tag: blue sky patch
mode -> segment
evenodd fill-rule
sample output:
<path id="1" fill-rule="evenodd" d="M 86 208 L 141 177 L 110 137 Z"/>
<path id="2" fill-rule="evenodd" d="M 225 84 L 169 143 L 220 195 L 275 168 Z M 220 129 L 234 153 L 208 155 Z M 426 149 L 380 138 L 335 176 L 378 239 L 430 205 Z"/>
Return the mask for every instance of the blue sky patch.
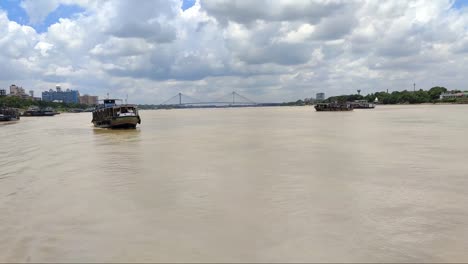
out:
<path id="1" fill-rule="evenodd" d="M 20 1 L 18 0 L 1 0 L 0 3 L 0 9 L 1 9 L 7 12 L 9 20 L 14 21 L 18 23 L 23 25 L 28 24 L 29 18 L 27 14 L 24 9 L 20 6 Z"/>
<path id="2" fill-rule="evenodd" d="M 184 11 L 188 9 L 194 5 L 196 1 L 194 0 L 183 0 L 182 9 Z"/>
<path id="3" fill-rule="evenodd" d="M 75 5 L 61 5 L 47 16 L 42 23 L 30 25 L 29 21 L 29 17 L 25 10 L 20 6 L 21 0 L 0 0 L 0 9 L 7 11 L 8 16 L 9 20 L 14 21 L 20 24 L 25 25 L 29 25 L 35 29 L 38 33 L 46 32 L 48 27 L 53 24 L 59 21 L 60 18 L 70 18 L 76 15 L 85 11 L 82 7 Z"/>
<path id="4" fill-rule="evenodd" d="M 52 12 L 45 18 L 44 22 L 39 25 L 34 25 L 34 28 L 39 32 L 45 32 L 49 26 L 59 21 L 60 18 L 70 18 L 75 16 L 76 15 L 85 11 L 86 10 L 81 7 L 76 5 L 60 5 L 57 9 Z"/>
<path id="5" fill-rule="evenodd" d="M 455 0 L 453 7 L 459 9 L 463 7 L 467 7 L 468 5 L 468 0 Z"/>

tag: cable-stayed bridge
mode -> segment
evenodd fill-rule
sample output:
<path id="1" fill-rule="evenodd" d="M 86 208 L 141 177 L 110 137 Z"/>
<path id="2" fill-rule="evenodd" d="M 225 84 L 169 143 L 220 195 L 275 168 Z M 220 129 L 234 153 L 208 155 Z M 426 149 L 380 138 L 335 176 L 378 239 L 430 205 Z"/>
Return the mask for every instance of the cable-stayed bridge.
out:
<path id="1" fill-rule="evenodd" d="M 223 106 L 252 106 L 257 105 L 257 103 L 242 95 L 234 91 L 233 92 L 213 100 L 209 100 L 203 101 L 193 97 L 184 94 L 180 92 L 172 97 L 168 99 L 160 104 L 162 106 L 208 106 L 212 105 Z"/>

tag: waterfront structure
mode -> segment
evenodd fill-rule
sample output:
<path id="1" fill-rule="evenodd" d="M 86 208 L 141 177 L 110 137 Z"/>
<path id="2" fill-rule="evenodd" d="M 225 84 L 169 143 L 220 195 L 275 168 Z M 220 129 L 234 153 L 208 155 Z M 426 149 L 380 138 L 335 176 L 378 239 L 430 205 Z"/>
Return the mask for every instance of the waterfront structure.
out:
<path id="1" fill-rule="evenodd" d="M 47 102 L 60 101 L 66 103 L 79 103 L 79 92 L 75 90 L 73 90 L 67 89 L 66 91 L 62 91 L 61 87 L 57 85 L 55 91 L 51 89 L 48 91 L 42 92 L 42 100 Z"/>
<path id="2" fill-rule="evenodd" d="M 319 101 L 324 101 L 325 99 L 325 93 L 317 93 L 316 96 L 316 100 Z"/>
<path id="3" fill-rule="evenodd" d="M 93 106 L 91 105 L 97 105 L 98 103 L 98 96 L 94 96 L 86 94 L 84 95 L 79 97 L 79 103 L 82 104 Z"/>
<path id="4" fill-rule="evenodd" d="M 248 98 L 234 91 L 233 91 L 215 100 L 211 100 L 203 101 L 179 92 L 174 96 L 159 104 L 160 106 L 164 106 L 165 110 L 169 106 L 173 107 L 175 106 L 184 108 L 188 107 L 192 108 L 194 105 L 206 107 L 223 106 L 235 107 L 250 106 L 255 106 L 259 105 L 259 104 Z"/>
<path id="5" fill-rule="evenodd" d="M 440 95 L 440 99 L 442 100 L 447 99 L 466 98 L 468 97 L 468 92 L 459 92 L 455 93 L 443 93 Z"/>

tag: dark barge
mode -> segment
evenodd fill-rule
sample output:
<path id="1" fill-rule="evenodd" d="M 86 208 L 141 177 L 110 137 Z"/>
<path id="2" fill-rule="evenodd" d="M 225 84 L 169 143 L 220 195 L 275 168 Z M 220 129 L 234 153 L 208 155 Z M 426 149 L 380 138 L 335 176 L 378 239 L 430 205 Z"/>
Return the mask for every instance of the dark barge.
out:
<path id="1" fill-rule="evenodd" d="M 316 112 L 317 111 L 352 111 L 353 109 L 353 105 L 350 103 L 319 103 L 315 105 Z"/>

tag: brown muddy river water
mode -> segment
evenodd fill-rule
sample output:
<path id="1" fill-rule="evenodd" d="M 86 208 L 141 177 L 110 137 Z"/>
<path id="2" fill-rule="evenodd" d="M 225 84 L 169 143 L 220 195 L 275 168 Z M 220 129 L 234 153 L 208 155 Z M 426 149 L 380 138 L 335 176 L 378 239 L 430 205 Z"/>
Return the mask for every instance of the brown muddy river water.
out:
<path id="1" fill-rule="evenodd" d="M 142 123 L 138 129 L 118 131 L 97 129 L 91 125 L 91 113 L 63 114 L 53 117 L 23 117 L 18 123 L 0 124 L 0 262 L 201 262 L 468 262 L 468 105 L 421 105 L 417 106 L 381 106 L 373 110 L 356 110 L 352 112 L 316 113 L 312 107 L 244 108 L 141 111 Z"/>

